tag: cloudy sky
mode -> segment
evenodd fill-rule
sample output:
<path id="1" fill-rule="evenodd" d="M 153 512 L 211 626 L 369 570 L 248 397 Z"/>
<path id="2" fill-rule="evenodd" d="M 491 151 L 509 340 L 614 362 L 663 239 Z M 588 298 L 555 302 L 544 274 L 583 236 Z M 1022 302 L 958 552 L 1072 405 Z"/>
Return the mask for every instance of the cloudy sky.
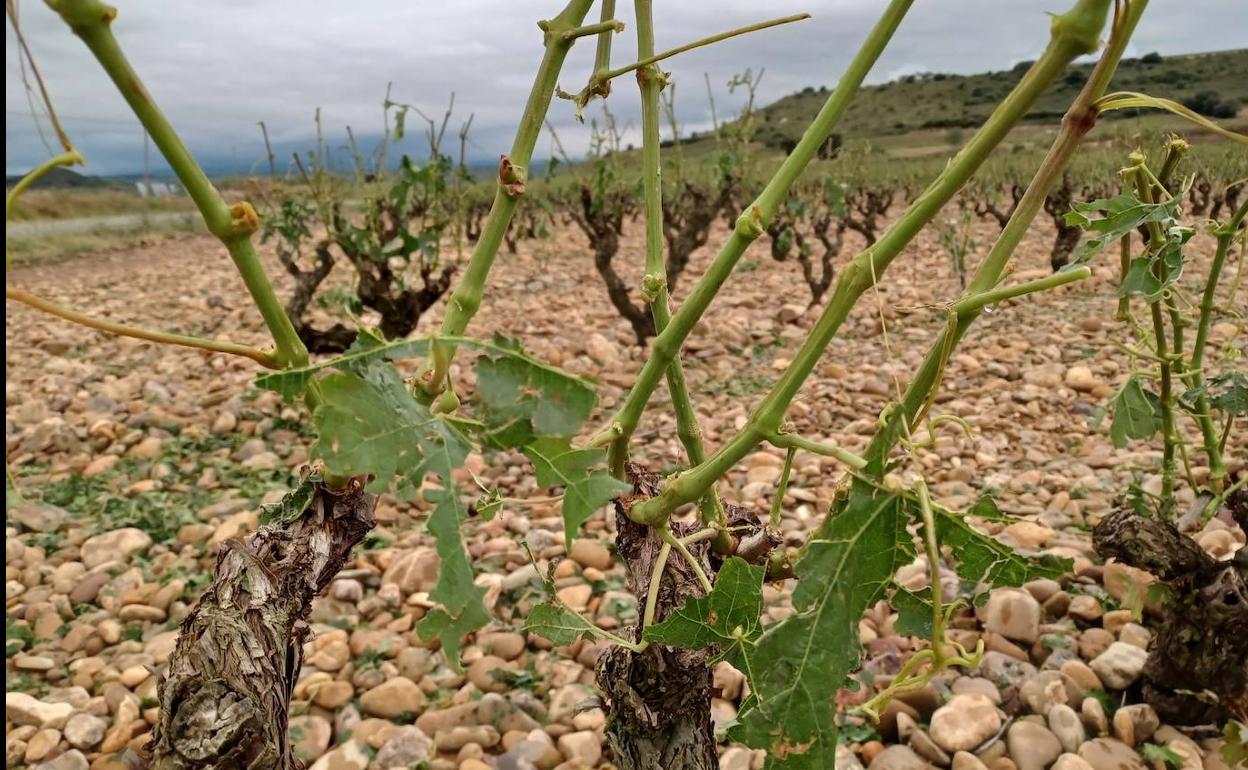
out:
<path id="1" fill-rule="evenodd" d="M 385 85 L 393 82 L 394 98 L 440 116 L 452 92 L 456 93 L 454 125 L 474 114 L 469 152 L 474 160 L 492 159 L 507 148 L 542 52 L 536 19 L 557 14 L 560 0 L 161 0 L 122 0 L 114 31 L 147 86 L 196 154 L 216 173 L 259 169 L 265 156 L 257 121 L 264 119 L 281 156 L 312 146 L 314 108 L 320 106 L 330 145 L 342 146 L 347 124 L 360 136 L 378 136 Z M 703 72 L 716 87 L 721 116 L 735 104 L 723 86 L 732 75 L 749 67 L 766 67 L 758 98 L 763 104 L 806 86 L 832 85 L 885 4 L 884 0 L 657 0 L 659 49 L 773 16 L 809 10 L 812 19 L 738 38 L 670 60 L 683 124 L 693 130 L 708 123 Z M 870 83 L 921 70 L 966 73 L 1005 68 L 1036 56 L 1047 39 L 1047 11 L 1064 11 L 1065 0 L 919 0 L 874 70 Z M 137 173 L 143 165 L 142 132 L 79 40 L 38 0 L 20 2 L 20 22 L 68 131 L 89 160 L 88 173 Z M 1129 52 L 1173 54 L 1248 46 L 1248 3 L 1243 0 L 1153 0 Z M 21 172 L 47 156 L 22 84 L 11 27 L 6 29 L 6 174 Z M 588 130 L 575 124 L 569 103 L 555 102 L 550 115 L 570 153 L 584 149 Z M 622 126 L 634 130 L 638 108 L 634 79 L 623 78 L 609 101 Z M 592 44 L 584 40 L 575 47 L 559 82 L 567 91 L 584 84 L 592 58 Z M 615 46 L 615 63 L 632 59 L 631 2 L 620 0 L 620 17 L 630 26 Z M 549 153 L 549 141 L 543 138 L 537 155 Z"/>

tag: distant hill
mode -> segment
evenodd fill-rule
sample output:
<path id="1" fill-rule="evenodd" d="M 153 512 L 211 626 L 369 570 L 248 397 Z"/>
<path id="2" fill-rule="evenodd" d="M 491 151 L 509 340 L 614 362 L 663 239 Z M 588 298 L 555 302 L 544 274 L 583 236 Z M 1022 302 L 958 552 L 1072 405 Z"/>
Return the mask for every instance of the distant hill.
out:
<path id="1" fill-rule="evenodd" d="M 840 123 L 837 131 L 847 139 L 888 137 L 935 130 L 952 131 L 980 126 L 996 104 L 1016 85 L 1031 62 L 1023 62 L 1011 69 L 971 75 L 928 73 L 909 75 L 889 83 L 862 88 Z M 1162 57 L 1156 53 L 1122 61 L 1110 90 L 1142 92 L 1183 102 L 1204 113 L 1225 119 L 1248 105 L 1248 49 Z M 760 109 L 757 141 L 768 147 L 784 148 L 796 141 L 827 98 L 827 86 L 809 87 Z M 1072 66 L 1037 103 L 1024 122 L 1053 121 L 1061 116 L 1092 70 L 1092 64 Z"/>
<path id="2" fill-rule="evenodd" d="M 29 188 L 33 190 L 40 189 L 133 189 L 133 185 L 124 180 L 109 177 L 85 175 L 64 167 L 54 167 L 46 173 Z M 6 176 L 6 189 L 20 180 L 22 176 Z"/>

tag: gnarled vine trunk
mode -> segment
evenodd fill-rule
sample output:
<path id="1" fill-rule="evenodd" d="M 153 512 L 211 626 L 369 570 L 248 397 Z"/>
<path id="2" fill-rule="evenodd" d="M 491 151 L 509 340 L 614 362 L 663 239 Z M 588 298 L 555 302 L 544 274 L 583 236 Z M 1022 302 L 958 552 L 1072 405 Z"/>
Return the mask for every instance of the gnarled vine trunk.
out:
<path id="1" fill-rule="evenodd" d="M 712 676 L 708 663 L 714 650 L 686 650 L 653 643 L 640 654 L 619 646 L 610 647 L 597 661 L 596 677 L 607 715 L 606 735 L 618 770 L 713 770 L 719 766 L 710 712 Z M 654 563 L 663 544 L 654 529 L 631 521 L 625 513 L 632 500 L 648 498 L 658 494 L 661 479 L 630 463 L 629 476 L 635 487 L 632 497 L 616 500 L 617 550 L 627 569 L 628 588 L 644 604 L 649 589 Z M 692 596 L 704 594 L 689 565 L 673 552 L 666 564 L 656 606 L 655 621 L 660 622 Z M 689 547 L 711 575 L 706 540 Z M 641 642 L 641 623 L 634 629 L 633 641 Z M 679 536 L 689 533 L 673 523 L 673 532 Z"/>
<path id="2" fill-rule="evenodd" d="M 354 484 L 339 492 L 317 483 L 310 503 L 295 520 L 265 525 L 244 539 L 228 541 L 220 546 L 214 579 L 182 624 L 177 643 L 159 687 L 160 714 L 152 733 L 149 767 L 155 770 L 292 770 L 303 766 L 295 757 L 287 733 L 289 700 L 302 666 L 303 647 L 310 629 L 307 623 L 314 598 L 325 589 L 348 559 L 352 549 L 373 528 L 375 497 Z"/>
<path id="3" fill-rule="evenodd" d="M 1055 234 L 1050 256 L 1050 268 L 1055 272 L 1069 263 L 1070 257 L 1082 237 L 1083 231 L 1080 226 L 1068 223 L 1064 217 L 1072 210 L 1075 193 L 1068 174 L 1063 176 L 1063 180 L 1045 198 L 1043 208 L 1050 217 L 1055 227 Z"/>
<path id="4" fill-rule="evenodd" d="M 1193 540 L 1165 521 L 1143 517 L 1129 509 L 1121 509 L 1107 516 L 1093 530 L 1093 543 L 1098 554 L 1150 572 L 1169 589 L 1170 594 L 1162 603 L 1159 614 L 1147 619 L 1154 634 L 1143 674 L 1143 694 L 1167 723 L 1198 724 L 1225 720 L 1228 715 L 1248 713 L 1248 549 L 1241 548 L 1232 561 L 1216 562 Z M 1248 530 L 1248 494 L 1233 496 L 1230 505 L 1234 517 Z M 1210 702 L 1205 693 L 1215 694 L 1218 702 Z"/>
<path id="5" fill-rule="evenodd" d="M 640 653 L 612 645 L 596 662 L 596 679 L 607 715 L 606 734 L 618 770 L 716 770 L 719 766 L 711 714 L 712 674 L 709 663 L 719 651 L 713 647 L 689 650 L 652 643 Z M 617 550 L 626 567 L 629 590 L 643 602 L 649 591 L 654 565 L 663 544 L 655 529 L 633 522 L 626 514 L 632 503 L 658 495 L 662 479 L 631 462 L 626 469 L 633 486 L 632 495 L 616 500 Z M 773 551 L 783 543 L 778 533 L 764 526 L 754 511 L 725 503 L 728 527 L 735 534 L 734 554 L 753 564 L 768 564 Z M 672 550 L 662 574 L 654 619 L 657 624 L 692 598 L 705 595 L 689 564 Z M 688 547 L 713 582 L 723 562 L 721 555 L 711 550 L 710 542 L 703 540 Z M 676 537 L 689 535 L 700 526 L 671 523 Z M 641 642 L 642 628 L 640 622 L 633 630 L 633 642 Z"/>

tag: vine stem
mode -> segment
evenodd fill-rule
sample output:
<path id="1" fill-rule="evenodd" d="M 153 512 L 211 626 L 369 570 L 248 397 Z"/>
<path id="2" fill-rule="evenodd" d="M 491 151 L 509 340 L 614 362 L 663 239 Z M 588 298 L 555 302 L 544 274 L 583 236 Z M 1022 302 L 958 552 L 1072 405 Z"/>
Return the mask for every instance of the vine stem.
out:
<path id="1" fill-rule="evenodd" d="M 837 459 L 852 468 L 858 470 L 866 466 L 866 460 L 855 453 L 833 444 L 815 441 L 793 433 L 778 432 L 768 435 L 766 440 L 777 448 L 806 450 L 812 453 Z"/>
<path id="2" fill-rule="evenodd" d="M 1058 287 L 1089 278 L 1092 274 L 1091 268 L 1084 266 L 1063 271 L 1038 279 L 1007 287 L 998 287 L 991 290 L 970 295 L 954 303 L 951 309 L 959 316 L 980 312 L 986 307 L 1014 298 Z"/>
<path id="3" fill-rule="evenodd" d="M 1131 259 L 1131 232 L 1124 234 L 1120 240 L 1120 258 L 1119 287 L 1124 282 L 1128 273 Z M 1130 308 L 1130 298 L 1124 295 L 1119 299 L 1117 308 L 1116 319 L 1121 322 L 1131 324 L 1133 320 Z"/>
<path id="4" fill-rule="evenodd" d="M 942 595 L 940 552 L 936 532 L 935 518 L 929 491 L 925 482 L 920 478 L 916 486 L 923 523 L 926 553 L 929 564 L 931 594 L 932 622 L 931 640 L 933 655 L 933 668 L 940 669 L 944 665 L 944 612 L 941 605 Z"/>
<path id="5" fill-rule="evenodd" d="M 662 578 L 672 546 L 671 542 L 664 540 L 656 557 L 651 574 L 647 594 L 646 603 L 644 608 L 642 625 L 643 629 L 647 628 L 653 625 Z"/>
<path id="6" fill-rule="evenodd" d="M 1159 403 L 1162 420 L 1163 453 L 1162 460 L 1162 485 L 1159 497 L 1161 510 L 1168 516 L 1173 514 L 1174 491 L 1177 474 L 1177 461 L 1176 454 L 1179 441 L 1175 413 L 1175 400 L 1173 389 L 1172 357 L 1180 352 L 1168 353 L 1167 336 L 1164 311 L 1169 303 L 1160 297 L 1149 302 L 1155 351 L 1158 357 Z M 1147 249 L 1154 253 L 1153 272 L 1162 285 L 1166 284 L 1169 272 L 1165 260 L 1164 249 L 1166 237 L 1158 223 L 1150 222 L 1147 226 L 1149 235 Z M 1154 203 L 1153 180 L 1140 156 L 1136 165 L 1130 170 L 1132 179 L 1141 200 L 1149 204 Z M 1171 317 L 1176 346 L 1182 328 Z"/>
<path id="7" fill-rule="evenodd" d="M 661 540 L 666 544 L 676 549 L 689 565 L 699 583 L 705 592 L 709 594 L 712 589 L 712 585 L 705 571 L 697 559 L 689 550 L 685 542 L 674 535 L 668 527 L 661 527 L 658 531 Z"/>
<path id="8" fill-rule="evenodd" d="M 770 435 L 776 432 L 789 406 L 860 297 L 870 289 L 896 257 L 978 169 L 1008 133 L 1076 56 L 1095 51 L 1109 0 L 1080 0 L 1072 11 L 1054 18 L 1052 37 L 1043 54 L 965 146 L 892 227 L 877 242 L 856 256 L 841 273 L 830 301 L 779 380 L 755 409 L 744 427 L 705 462 L 669 481 L 659 495 L 634 505 L 629 514 L 636 521 L 650 524 L 666 521 L 676 508 L 693 500 Z M 990 289 L 991 285 L 976 287 L 975 294 Z"/>
<path id="9" fill-rule="evenodd" d="M 593 0 L 570 0 L 562 12 L 553 19 L 538 23 L 545 36 L 545 52 L 532 86 L 509 153 L 501 158 L 495 196 L 477 242 L 462 276 L 449 299 L 440 332 L 441 336 L 458 336 L 463 334 L 480 306 L 486 282 L 502 242 L 524 190 L 528 167 L 557 85 L 558 78 L 569 51 L 579 36 L 566 34 L 579 28 Z M 455 353 L 455 347 L 437 344 L 432 347 L 428 368 L 422 376 L 421 386 L 429 395 L 438 395 L 449 387 L 449 372 Z M 598 34 L 608 37 L 615 26 Z"/>
<path id="10" fill-rule="evenodd" d="M 797 450 L 795 446 L 791 446 L 787 449 L 785 460 L 775 493 L 770 511 L 769 520 L 771 528 L 778 528 L 780 524 L 784 497 L 787 493 L 794 458 Z"/>
<path id="11" fill-rule="evenodd" d="M 750 244 L 763 233 L 796 180 L 809 164 L 839 121 L 873 65 L 888 43 L 914 0 L 892 0 L 795 148 L 787 157 L 759 195 L 740 215 L 729 238 L 689 295 L 676 311 L 667 327 L 656 336 L 649 355 L 623 405 L 605 429 L 591 441 L 595 444 L 610 444 L 616 457 L 628 455 L 628 444 L 640 421 L 643 411 L 673 360 L 678 358 L 681 347 Z"/>
<path id="12" fill-rule="evenodd" d="M 121 324 L 92 317 L 65 307 L 22 290 L 6 287 L 6 297 L 65 320 L 104 332 L 158 343 L 200 349 L 248 358 L 269 369 L 281 368 L 280 362 L 273 353 L 256 349 L 242 344 L 150 330 L 125 324 Z"/>
<path id="13" fill-rule="evenodd" d="M 48 159 L 21 178 L 6 194 L 5 204 L 6 218 L 6 272 L 10 265 L 10 258 L 7 245 L 7 233 L 8 225 L 13 219 L 14 208 L 17 201 L 24 192 L 34 183 L 54 168 L 81 164 L 85 163 L 83 156 L 76 150 L 71 148 Z M 69 143 L 67 137 L 64 142 Z"/>
<path id="14" fill-rule="evenodd" d="M 632 71 L 642 69 L 679 54 L 738 36 L 811 18 L 809 13 L 799 13 L 752 24 L 709 36 L 656 54 L 644 55 L 642 51 L 638 50 L 639 60 L 621 67 L 607 70 L 602 76 L 604 80 L 610 80 Z"/>
<path id="15" fill-rule="evenodd" d="M 1109 42 L 1082 89 L 1063 118 L 1059 132 L 1012 214 L 987 255 L 978 267 L 965 292 L 970 295 L 992 290 L 1002 278 L 1014 252 L 1042 207 L 1049 192 L 1060 178 L 1086 133 L 1095 125 L 1097 114 L 1095 102 L 1105 91 L 1125 50 L 1132 33 L 1147 5 L 1147 0 L 1129 0 L 1117 7 Z M 957 316 L 944 330 L 934 343 L 897 404 L 891 406 L 864 453 L 869 463 L 868 473 L 883 478 L 890 453 L 937 391 L 945 364 L 952 351 L 981 313 L 980 309 Z"/>
<path id="16" fill-rule="evenodd" d="M 116 9 L 98 0 L 47 0 L 48 4 L 86 45 L 113 82 L 198 208 L 209 231 L 221 241 L 229 253 L 275 343 L 274 361 L 281 367 L 306 366 L 308 354 L 261 264 L 251 237 L 259 227 L 259 217 L 249 203 L 228 204 L 192 156 L 170 123 L 153 100 L 119 46 L 110 26 L 117 16 Z"/>
<path id="17" fill-rule="evenodd" d="M 1216 494 L 1220 493 L 1225 484 L 1228 472 L 1223 457 L 1220 438 L 1212 417 L 1208 396 L 1203 391 L 1204 380 L 1203 365 L 1205 352 L 1215 307 L 1215 297 L 1221 274 L 1233 240 L 1248 211 L 1248 198 L 1235 211 L 1229 221 L 1215 231 L 1217 246 L 1199 305 L 1199 316 L 1189 366 L 1188 385 L 1199 393 L 1195 400 L 1196 417 L 1201 429 L 1202 439 L 1210 465 L 1210 483 Z"/>
<path id="18" fill-rule="evenodd" d="M 659 94 L 666 80 L 656 65 L 651 64 L 636 70 L 642 109 L 642 182 L 644 202 L 645 240 L 645 276 L 654 289 L 650 294 L 650 308 L 656 331 L 662 333 L 671 320 L 664 254 L 662 188 L 660 157 L 660 113 Z M 681 361 L 676 357 L 668 366 L 666 377 L 677 424 L 677 433 L 691 465 L 701 464 L 706 456 L 700 428 Z M 655 46 L 652 0 L 636 0 L 635 7 L 638 55 L 644 58 L 652 55 Z M 701 517 L 704 523 L 716 522 L 725 526 L 728 517 L 716 491 L 712 486 L 701 499 Z M 620 478 L 625 478 L 625 459 L 619 445 L 613 445 L 608 460 L 613 473 Z"/>

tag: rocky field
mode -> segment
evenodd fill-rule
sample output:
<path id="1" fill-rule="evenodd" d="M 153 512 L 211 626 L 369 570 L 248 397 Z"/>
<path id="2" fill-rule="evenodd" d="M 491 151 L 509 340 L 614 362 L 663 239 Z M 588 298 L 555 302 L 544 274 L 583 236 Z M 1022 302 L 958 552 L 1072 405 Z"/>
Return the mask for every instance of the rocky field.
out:
<path id="1" fill-rule="evenodd" d="M 155 717 L 158 679 L 190 605 L 206 583 L 219 547 L 258 526 L 259 504 L 279 498 L 309 456 L 305 412 L 253 387 L 250 361 L 101 336 L 6 304 L 6 453 L 22 499 L 6 519 L 6 766 L 62 770 L 123 770 L 125 751 L 143 746 Z M 1163 725 L 1136 686 L 1149 645 L 1149 575 L 1095 558 L 1087 531 L 1131 484 L 1156 485 L 1160 450 L 1142 443 L 1116 449 L 1092 418 L 1129 372 L 1122 329 L 1113 321 L 1115 267 L 1105 265 L 1087 282 L 992 309 L 953 357 L 936 410 L 966 419 L 971 434 L 943 426 L 930 447 L 914 449 L 938 501 L 957 508 L 989 492 L 1014 521 L 983 528 L 1020 551 L 1073 557 L 1072 575 L 994 591 L 984 606 L 959 611 L 949 635 L 970 648 L 981 638 L 988 649 L 977 669 L 952 672 L 893 702 L 877 726 L 851 716 L 842 732 L 838 769 L 1075 770 L 1222 770 L 1217 731 Z M 299 754 L 316 770 L 425 767 L 438 770 L 570 770 L 611 766 L 591 681 L 600 646 L 585 641 L 560 649 L 519 630 L 551 559 L 561 599 L 611 630 L 636 622 L 639 608 L 612 553 L 612 522 L 600 513 L 571 548 L 565 549 L 562 520 L 522 456 L 473 456 L 459 481 L 472 498 L 476 479 L 515 499 L 492 521 L 471 525 L 470 546 L 496 622 L 466 644 L 462 674 L 412 628 L 427 610 L 438 561 L 423 526 L 427 505 L 382 498 L 376 528 L 317 604 L 290 727 Z M 881 408 L 918 363 L 944 319 L 940 307 L 957 288 L 946 256 L 926 233 L 855 312 L 789 415 L 798 432 L 860 450 L 866 444 Z M 114 320 L 263 345 L 263 328 L 226 256 L 207 238 L 193 238 L 10 271 L 10 284 Z M 643 356 L 611 307 L 579 237 L 564 232 L 502 257 L 472 334 L 505 333 L 523 340 L 532 355 L 600 382 L 600 412 L 620 400 Z M 686 346 L 687 372 L 710 446 L 737 428 L 792 354 L 813 318 L 796 265 L 773 263 L 759 244 L 744 261 Z M 783 507 L 783 531 L 795 547 L 826 510 L 843 470 L 830 458 L 799 453 Z M 866 690 L 843 695 L 845 707 L 882 685 L 925 640 L 899 634 L 894 611 L 881 602 L 861 620 Z M 764 449 L 730 474 L 724 498 L 766 511 L 781 473 L 783 452 Z M 664 472 L 682 462 L 674 424 L 661 391 L 636 442 L 637 460 Z M 716 669 L 715 723 L 732 721 L 743 695 L 743 677 L 722 662 Z M 1230 521 L 1214 518 L 1196 538 L 1213 557 L 1229 560 L 1246 538 Z M 1020 253 L 1017 279 L 1046 274 L 1048 235 L 1042 227 Z M 720 763 L 725 770 L 761 768 L 762 755 L 725 743 Z M 788 585 L 766 588 L 768 618 L 789 613 Z M 633 226 L 619 259 L 640 266 L 640 226 Z M 1213 343 L 1244 349 L 1232 323 L 1213 326 Z M 928 584 L 923 559 L 897 576 L 910 589 Z M 1231 448 L 1248 443 L 1242 426 L 1228 440 Z M 960 588 L 947 569 L 947 596 Z"/>

